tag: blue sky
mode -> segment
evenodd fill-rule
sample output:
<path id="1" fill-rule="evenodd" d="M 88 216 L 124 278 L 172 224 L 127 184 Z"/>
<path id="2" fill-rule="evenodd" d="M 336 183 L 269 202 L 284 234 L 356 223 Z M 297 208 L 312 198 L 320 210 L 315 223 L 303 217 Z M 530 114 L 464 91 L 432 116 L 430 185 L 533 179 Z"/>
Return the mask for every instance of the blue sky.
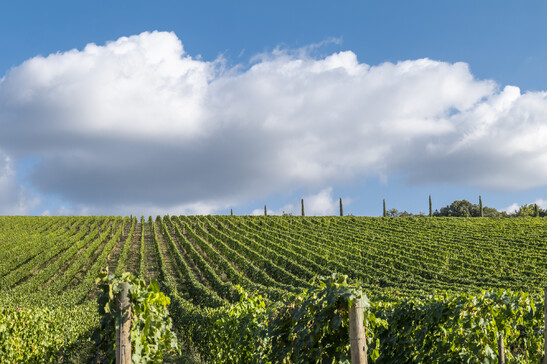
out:
<path id="1" fill-rule="evenodd" d="M 383 197 L 390 207 L 413 212 L 427 211 L 427 196 L 431 193 L 435 209 L 458 199 L 477 200 L 480 193 L 485 204 L 500 209 L 535 201 L 547 208 L 547 144 L 542 137 L 547 135 L 547 39 L 543 36 L 547 7 L 542 1 L 378 1 L 374 2 L 280 1 L 275 2 L 81 1 L 0 1 L 0 214 L 123 214 L 202 213 L 253 213 L 267 205 L 275 213 L 298 212 L 300 197 L 308 201 L 310 214 L 336 214 L 337 198 L 344 197 L 346 214 L 379 216 Z"/>

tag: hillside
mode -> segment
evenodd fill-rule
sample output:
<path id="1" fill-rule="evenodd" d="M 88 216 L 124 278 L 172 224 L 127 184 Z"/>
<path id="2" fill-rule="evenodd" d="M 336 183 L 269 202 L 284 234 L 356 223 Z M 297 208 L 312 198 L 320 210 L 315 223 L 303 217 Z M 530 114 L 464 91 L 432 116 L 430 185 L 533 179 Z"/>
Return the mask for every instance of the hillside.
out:
<path id="1" fill-rule="evenodd" d="M 168 216 L 151 220 L 96 216 L 92 217 L 0 217 L 0 301 L 5 309 L 34 309 L 44 307 L 55 310 L 46 319 L 61 324 L 51 333 L 64 349 L 89 337 L 98 321 L 94 299 L 96 292 L 95 279 L 101 268 L 108 266 L 111 272 L 129 271 L 149 281 L 155 279 L 181 305 L 192 305 L 198 308 L 222 307 L 239 299 L 236 283 L 248 292 L 259 292 L 274 300 L 282 299 L 288 292 L 297 292 L 310 287 L 309 281 L 316 275 L 329 275 L 333 272 L 342 273 L 359 282 L 369 297 L 401 299 L 424 297 L 433 292 L 473 292 L 494 288 L 540 292 L 547 282 L 547 220 L 540 218 L 495 219 L 491 218 L 432 218 L 306 217 L 281 216 L 263 217 L 239 216 Z"/>

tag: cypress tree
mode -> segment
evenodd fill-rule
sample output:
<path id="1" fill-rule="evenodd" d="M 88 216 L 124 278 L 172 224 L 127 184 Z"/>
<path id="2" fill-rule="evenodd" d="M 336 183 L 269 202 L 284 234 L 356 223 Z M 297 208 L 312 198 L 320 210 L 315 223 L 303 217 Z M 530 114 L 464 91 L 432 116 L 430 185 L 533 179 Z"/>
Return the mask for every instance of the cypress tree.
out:
<path id="1" fill-rule="evenodd" d="M 535 204 L 534 205 L 534 213 L 535 217 L 539 217 L 539 211 L 537 203 Z"/>
<path id="2" fill-rule="evenodd" d="M 340 209 L 340 216 L 344 216 L 343 211 L 343 207 L 342 198 L 339 199 Z"/>
<path id="3" fill-rule="evenodd" d="M 301 202 L 301 215 L 304 216 L 305 216 L 304 204 L 304 200 L 302 197 Z"/>
<path id="4" fill-rule="evenodd" d="M 483 214 L 483 210 L 482 199 L 480 195 L 479 196 L 479 203 L 480 213 L 480 217 L 484 217 Z"/>
<path id="5" fill-rule="evenodd" d="M 387 216 L 386 207 L 385 199 L 383 199 L 383 217 L 386 217 Z"/>
<path id="6" fill-rule="evenodd" d="M 265 204 L 264 209 L 264 216 L 267 216 L 267 208 Z"/>
<path id="7" fill-rule="evenodd" d="M 233 216 L 233 209 L 231 209 L 231 216 Z"/>
<path id="8" fill-rule="evenodd" d="M 431 195 L 429 195 L 429 217 L 432 217 L 433 215 L 432 208 L 432 204 Z"/>

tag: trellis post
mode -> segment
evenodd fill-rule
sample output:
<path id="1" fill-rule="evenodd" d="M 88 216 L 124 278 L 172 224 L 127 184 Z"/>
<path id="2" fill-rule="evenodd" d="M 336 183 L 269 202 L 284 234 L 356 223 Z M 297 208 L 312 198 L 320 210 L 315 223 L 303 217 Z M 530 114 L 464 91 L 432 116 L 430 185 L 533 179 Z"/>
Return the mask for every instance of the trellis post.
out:
<path id="1" fill-rule="evenodd" d="M 498 364 L 505 364 L 504 348 L 503 335 L 501 332 L 500 335 L 498 337 Z"/>
<path id="2" fill-rule="evenodd" d="M 118 324 L 116 328 L 116 364 L 131 364 L 131 340 L 130 336 L 131 328 L 131 308 L 129 298 L 129 288 L 130 284 L 127 282 L 122 282 L 120 285 L 121 290 L 116 297 L 116 303 L 119 313 Z"/>
<path id="3" fill-rule="evenodd" d="M 349 315 L 350 337 L 351 363 L 354 364 L 367 364 L 367 352 L 366 339 L 364 327 L 363 301 L 361 297 L 355 299 L 353 304 L 350 309 Z"/>

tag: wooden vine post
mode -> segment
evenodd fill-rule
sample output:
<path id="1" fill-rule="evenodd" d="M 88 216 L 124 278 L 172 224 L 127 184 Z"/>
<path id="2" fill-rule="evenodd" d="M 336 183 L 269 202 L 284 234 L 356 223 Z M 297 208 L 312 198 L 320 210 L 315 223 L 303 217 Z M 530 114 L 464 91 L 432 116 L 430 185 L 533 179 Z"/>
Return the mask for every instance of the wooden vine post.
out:
<path id="1" fill-rule="evenodd" d="M 499 352 L 498 360 L 498 364 L 505 364 L 506 362 L 505 363 L 504 349 L 503 334 L 500 334 L 498 337 L 498 354 Z"/>
<path id="2" fill-rule="evenodd" d="M 131 328 L 131 309 L 129 297 L 129 288 L 130 284 L 127 282 L 120 283 L 121 290 L 116 297 L 116 304 L 119 311 L 120 315 L 116 329 L 116 364 L 131 364 L 131 340 L 130 336 Z"/>
<path id="3" fill-rule="evenodd" d="M 366 339 L 364 327 L 364 323 L 363 302 L 361 298 L 355 300 L 350 309 L 349 316 L 350 338 L 351 362 L 353 364 L 367 364 L 367 352 Z"/>

